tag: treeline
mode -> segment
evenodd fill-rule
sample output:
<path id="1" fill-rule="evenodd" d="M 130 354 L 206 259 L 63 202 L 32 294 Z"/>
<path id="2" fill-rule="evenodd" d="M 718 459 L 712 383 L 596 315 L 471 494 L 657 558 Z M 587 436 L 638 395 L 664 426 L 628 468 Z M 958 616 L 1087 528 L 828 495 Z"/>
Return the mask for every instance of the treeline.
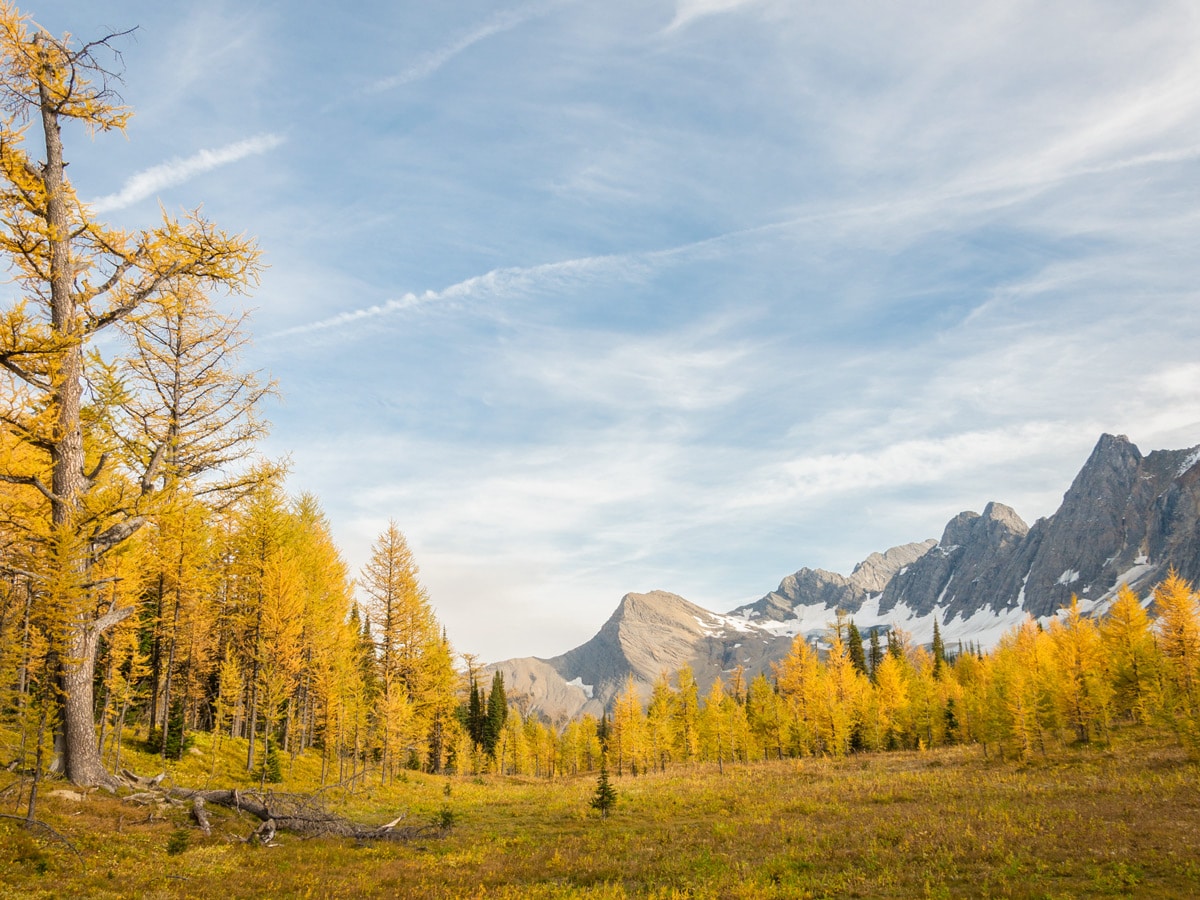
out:
<path id="1" fill-rule="evenodd" d="M 786 659 L 748 682 L 737 669 L 702 693 L 690 668 L 658 678 L 646 703 L 631 676 L 607 717 L 599 721 L 589 716 L 558 730 L 537 719 L 511 714 L 497 747 L 498 767 L 508 773 L 549 776 L 597 769 L 603 752 L 614 772 L 627 774 L 665 769 L 668 765 L 762 760 L 973 744 L 992 757 L 1020 758 L 1077 742 L 1107 742 L 1114 727 L 1130 724 L 1155 725 L 1200 756 L 1200 607 L 1191 585 L 1173 574 L 1154 590 L 1155 621 L 1128 587 L 1121 589 L 1104 618 L 1084 618 L 1076 604 L 1043 627 L 1031 619 L 1005 636 L 989 654 L 970 649 L 949 657 L 938 633 L 931 647 L 916 646 L 903 631 L 890 630 L 884 647 L 877 632 L 869 635 L 867 647 L 851 621 L 840 621 L 831 628 L 823 651 L 797 636 Z"/>

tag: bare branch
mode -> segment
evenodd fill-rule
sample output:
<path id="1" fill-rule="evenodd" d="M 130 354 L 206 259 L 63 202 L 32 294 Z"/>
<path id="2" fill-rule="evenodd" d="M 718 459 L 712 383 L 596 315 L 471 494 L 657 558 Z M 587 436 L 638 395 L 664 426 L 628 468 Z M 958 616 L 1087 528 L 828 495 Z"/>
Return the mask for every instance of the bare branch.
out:
<path id="1" fill-rule="evenodd" d="M 9 483 L 34 487 L 48 499 L 52 502 L 61 502 L 61 499 L 36 476 L 22 476 L 0 473 L 0 481 Z"/>
<path id="2" fill-rule="evenodd" d="M 106 465 L 109 459 L 110 455 L 108 451 L 102 452 L 98 461 L 91 473 L 85 473 L 84 477 L 89 484 L 94 482 Z"/>
<path id="3" fill-rule="evenodd" d="M 134 516 L 110 527 L 91 540 L 91 548 L 94 555 L 98 558 L 112 549 L 136 532 L 147 521 L 141 516 Z"/>
<path id="4" fill-rule="evenodd" d="M 120 607 L 122 608 L 113 609 L 96 619 L 95 624 L 96 633 L 102 633 L 111 627 L 123 621 L 131 615 L 136 608 L 132 606 Z"/>

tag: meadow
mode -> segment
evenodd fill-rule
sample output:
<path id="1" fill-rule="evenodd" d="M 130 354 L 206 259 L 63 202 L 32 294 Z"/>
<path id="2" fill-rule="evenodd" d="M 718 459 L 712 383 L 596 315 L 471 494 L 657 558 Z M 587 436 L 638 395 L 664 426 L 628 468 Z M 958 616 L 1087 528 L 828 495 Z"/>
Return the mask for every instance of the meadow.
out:
<path id="1" fill-rule="evenodd" d="M 449 777 L 410 772 L 391 783 L 328 788 L 321 795 L 331 808 L 358 821 L 385 823 L 405 813 L 404 824 L 430 824 L 428 831 L 410 842 L 359 844 L 351 840 L 280 835 L 271 847 L 244 841 L 258 823 L 245 815 L 213 807 L 213 835 L 206 837 L 193 824 L 188 806 L 136 805 L 94 790 L 82 801 L 52 794 L 68 784 L 44 781 L 37 816 L 71 845 L 40 828 L 25 829 L 13 818 L 0 819 L 0 897 L 28 898 L 471 897 L 503 898 L 1092 897 L 1191 897 L 1200 895 L 1200 799 L 1197 764 L 1163 734 L 1128 728 L 1106 747 L 1069 747 L 1022 761 L 986 759 L 978 746 L 729 765 L 707 765 L 613 779 L 619 801 L 607 819 L 589 807 L 597 777 L 543 779 L 494 775 Z M 233 784 L 244 743 L 227 739 L 214 749 L 201 734 L 197 745 L 169 776 L 181 785 Z M 277 790 L 312 792 L 319 768 L 314 757 L 295 759 Z M 23 786 L 11 780 L 0 782 L 0 813 L 21 817 Z M 158 759 L 131 753 L 126 762 L 144 775 L 160 771 Z"/>

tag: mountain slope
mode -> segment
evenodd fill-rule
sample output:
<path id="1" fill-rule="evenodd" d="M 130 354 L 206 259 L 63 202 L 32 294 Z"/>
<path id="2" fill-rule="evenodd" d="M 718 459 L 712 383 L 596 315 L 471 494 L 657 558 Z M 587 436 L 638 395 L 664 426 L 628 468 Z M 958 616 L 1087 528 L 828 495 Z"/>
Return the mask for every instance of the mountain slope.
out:
<path id="1" fill-rule="evenodd" d="M 626 594 L 611 617 L 590 641 L 548 661 L 530 657 L 504 661 L 488 668 L 503 672 L 508 695 L 522 705 L 526 712 L 535 712 L 552 721 L 561 721 L 585 713 L 600 714 L 624 688 L 630 674 L 643 697 L 648 696 L 653 682 L 663 673 L 671 674 L 690 664 L 702 689 L 707 688 L 718 675 L 743 665 L 751 677 L 782 655 L 791 639 L 735 617 L 717 615 L 665 590 L 643 593 Z"/>

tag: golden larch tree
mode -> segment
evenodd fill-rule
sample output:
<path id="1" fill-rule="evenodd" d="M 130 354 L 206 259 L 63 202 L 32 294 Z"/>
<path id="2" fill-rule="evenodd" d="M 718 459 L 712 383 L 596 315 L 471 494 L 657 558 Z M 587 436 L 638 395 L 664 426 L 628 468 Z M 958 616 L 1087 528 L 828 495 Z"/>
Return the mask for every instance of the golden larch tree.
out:
<path id="1" fill-rule="evenodd" d="M 78 198 L 66 174 L 62 125 L 75 121 L 95 133 L 123 129 L 130 114 L 111 88 L 116 74 L 102 62 L 117 34 L 84 44 L 52 36 L 6 2 L 0 8 L 0 248 L 22 296 L 0 315 L 0 364 L 12 384 L 1 393 L 0 424 L 42 458 L 37 464 L 2 471 L 2 480 L 34 487 L 44 500 L 55 571 L 41 573 L 45 603 L 59 612 L 62 628 L 54 630 L 64 738 L 63 766 L 69 779 L 83 785 L 113 782 L 101 762 L 95 734 L 93 680 L 99 635 L 128 616 L 132 607 L 109 607 L 95 587 L 92 570 L 99 559 L 129 537 L 146 521 L 136 499 L 152 491 L 164 453 L 155 451 L 140 472 L 85 425 L 84 396 L 87 352 L 102 334 L 137 313 L 183 278 L 202 287 L 220 285 L 239 290 L 254 280 L 258 254 L 251 240 L 223 233 L 198 214 L 165 218 L 157 228 L 131 233 L 104 226 Z M 114 488 L 113 471 L 123 463 L 131 468 L 130 489 Z M 36 150 L 26 148 L 29 138 L 39 139 Z"/>

